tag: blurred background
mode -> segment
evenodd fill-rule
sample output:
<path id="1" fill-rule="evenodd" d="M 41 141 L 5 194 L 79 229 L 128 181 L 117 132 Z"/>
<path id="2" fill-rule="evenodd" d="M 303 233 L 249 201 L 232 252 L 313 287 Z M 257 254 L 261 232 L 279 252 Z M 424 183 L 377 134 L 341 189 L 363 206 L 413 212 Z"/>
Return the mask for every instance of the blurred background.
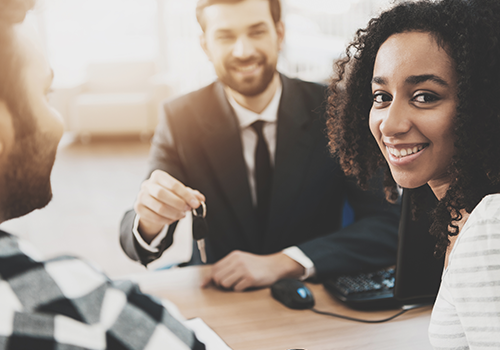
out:
<path id="1" fill-rule="evenodd" d="M 37 29 L 55 73 L 51 102 L 64 116 L 66 128 L 52 175 L 54 199 L 47 207 L 21 218 L 4 223 L 0 227 L 29 240 L 47 257 L 57 254 L 77 255 L 97 263 L 112 277 L 117 278 L 124 275 L 146 271 L 144 267 L 129 260 L 120 249 L 118 241 L 119 223 L 124 212 L 132 207 L 141 183 L 147 177 L 149 141 L 158 121 L 158 108 L 162 101 L 197 89 L 215 80 L 214 70 L 199 45 L 200 28 L 195 17 L 196 0 L 38 0 L 37 8 L 27 17 Z M 278 65 L 279 70 L 289 76 L 311 81 L 327 83 L 331 75 L 333 62 L 340 57 L 357 29 L 365 27 L 369 19 L 397 1 L 384 0 L 282 0 L 283 15 L 286 31 L 285 43 Z M 191 253 L 189 219 L 176 232 L 174 246 L 158 261 L 150 265 L 150 269 L 188 259 Z"/>

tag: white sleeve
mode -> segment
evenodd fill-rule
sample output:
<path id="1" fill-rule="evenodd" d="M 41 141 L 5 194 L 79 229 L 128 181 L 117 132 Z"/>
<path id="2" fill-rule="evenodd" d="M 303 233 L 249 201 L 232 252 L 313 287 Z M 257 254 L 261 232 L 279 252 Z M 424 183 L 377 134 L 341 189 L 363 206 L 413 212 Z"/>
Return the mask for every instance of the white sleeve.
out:
<path id="1" fill-rule="evenodd" d="M 300 280 L 304 280 L 315 275 L 316 272 L 314 264 L 310 258 L 299 248 L 295 246 L 293 246 L 283 250 L 282 253 L 283 253 L 304 267 L 305 272 L 300 278 Z"/>
<path id="2" fill-rule="evenodd" d="M 140 244 L 142 248 L 152 253 L 156 253 L 159 251 L 158 247 L 161 242 L 165 237 L 167 233 L 169 226 L 170 225 L 165 225 L 158 235 L 154 238 L 150 244 L 146 243 L 138 231 L 139 219 L 140 219 L 139 215 L 136 214 L 134 221 L 133 228 L 132 230 L 136 240 Z"/>

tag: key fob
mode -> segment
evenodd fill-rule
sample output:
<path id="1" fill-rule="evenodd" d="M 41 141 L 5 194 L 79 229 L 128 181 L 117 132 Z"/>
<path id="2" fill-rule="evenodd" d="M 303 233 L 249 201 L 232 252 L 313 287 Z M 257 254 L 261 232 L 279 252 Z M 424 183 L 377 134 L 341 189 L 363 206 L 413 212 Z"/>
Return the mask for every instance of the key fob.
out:
<path id="1" fill-rule="evenodd" d="M 198 216 L 194 216 L 193 214 L 193 238 L 196 240 L 205 239 L 205 238 L 208 234 L 208 226 L 204 217 Z"/>
<path id="2" fill-rule="evenodd" d="M 193 225 L 192 229 L 193 235 L 193 239 L 195 239 L 200 253 L 200 257 L 203 263 L 207 262 L 205 247 L 205 238 L 208 234 L 208 226 L 205 218 L 206 216 L 206 206 L 204 202 L 201 202 L 201 207 L 197 209 L 192 209 Z M 201 209 L 201 213 L 199 212 Z"/>

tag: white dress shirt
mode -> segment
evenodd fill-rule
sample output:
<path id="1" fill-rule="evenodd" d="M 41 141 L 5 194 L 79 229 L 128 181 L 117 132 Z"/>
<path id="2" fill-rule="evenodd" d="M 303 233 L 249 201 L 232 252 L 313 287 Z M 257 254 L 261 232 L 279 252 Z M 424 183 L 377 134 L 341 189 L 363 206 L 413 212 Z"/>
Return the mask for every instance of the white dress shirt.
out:
<path id="1" fill-rule="evenodd" d="M 274 166 L 275 158 L 278 111 L 282 92 L 282 86 L 280 84 L 273 98 L 266 108 L 260 114 L 249 110 L 243 107 L 236 102 L 232 96 L 226 93 L 227 98 L 234 111 L 239 123 L 241 136 L 244 160 L 247 168 L 248 178 L 253 204 L 255 207 L 257 202 L 255 172 L 255 152 L 257 145 L 258 138 L 256 133 L 251 125 L 258 120 L 264 121 L 263 133 L 269 150 L 271 165 Z M 305 272 L 301 279 L 305 279 L 315 274 L 315 270 L 313 262 L 298 247 L 294 246 L 285 249 L 281 251 L 304 267 Z M 158 251 L 158 246 L 166 235 L 168 227 L 167 224 L 149 245 L 143 240 L 137 229 L 138 227 L 139 217 L 136 215 L 133 228 L 134 235 L 141 246 L 145 249 L 154 253 Z"/>

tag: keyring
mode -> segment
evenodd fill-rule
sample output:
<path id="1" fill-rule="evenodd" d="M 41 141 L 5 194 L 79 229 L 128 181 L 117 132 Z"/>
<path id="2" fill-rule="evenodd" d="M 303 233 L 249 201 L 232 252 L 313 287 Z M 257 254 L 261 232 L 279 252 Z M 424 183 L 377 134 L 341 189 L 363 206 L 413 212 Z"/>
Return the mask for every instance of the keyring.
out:
<path id="1" fill-rule="evenodd" d="M 203 218 L 205 218 L 206 214 L 206 206 L 205 202 L 201 201 L 201 205 L 203 210 L 203 214 L 200 216 Z M 198 215 L 197 209 L 194 209 L 193 207 L 192 212 L 193 216 L 197 217 L 201 215 Z"/>

